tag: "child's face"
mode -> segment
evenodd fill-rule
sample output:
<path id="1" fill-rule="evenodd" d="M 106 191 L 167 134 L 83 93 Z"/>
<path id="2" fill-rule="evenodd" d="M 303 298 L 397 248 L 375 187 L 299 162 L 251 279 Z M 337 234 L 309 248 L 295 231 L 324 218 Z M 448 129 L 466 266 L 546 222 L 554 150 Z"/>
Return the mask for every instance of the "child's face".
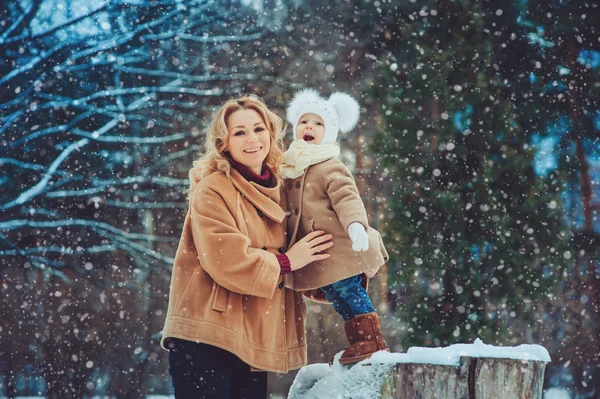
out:
<path id="1" fill-rule="evenodd" d="M 302 116 L 299 120 L 296 130 L 296 139 L 304 139 L 307 143 L 312 144 L 319 144 L 323 138 L 324 132 L 324 124 L 323 119 L 319 116 L 315 114 L 311 113 L 307 113 Z"/>

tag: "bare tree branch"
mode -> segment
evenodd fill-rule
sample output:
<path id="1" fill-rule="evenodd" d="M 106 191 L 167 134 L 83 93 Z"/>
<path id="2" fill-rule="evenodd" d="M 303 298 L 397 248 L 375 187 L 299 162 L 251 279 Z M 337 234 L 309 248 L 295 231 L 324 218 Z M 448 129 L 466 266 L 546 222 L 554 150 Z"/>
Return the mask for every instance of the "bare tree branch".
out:
<path id="1" fill-rule="evenodd" d="M 76 135 L 88 138 L 91 140 L 106 142 L 128 144 L 162 144 L 173 141 L 178 141 L 190 137 L 189 133 L 178 133 L 162 137 L 138 137 L 116 136 L 102 136 L 98 137 L 93 133 L 84 131 L 80 129 L 75 128 L 70 131 Z"/>
<path id="2" fill-rule="evenodd" d="M 216 74 L 206 75 L 190 75 L 176 72 L 153 70 L 149 69 L 115 66 L 115 69 L 128 73 L 139 75 L 158 76 L 168 78 L 175 78 L 190 82 L 202 82 L 225 81 L 235 81 L 252 80 L 250 81 L 262 80 L 270 82 L 273 82 L 275 78 L 271 76 L 265 76 L 261 74 L 241 73 Z"/>
<path id="3" fill-rule="evenodd" d="M 127 251 L 136 251 L 142 254 L 158 260 L 163 262 L 167 264 L 172 264 L 175 258 L 166 256 L 150 248 L 146 247 L 131 240 L 122 236 L 115 234 L 106 230 L 98 230 L 97 232 L 101 235 L 110 239 L 117 246 Z"/>
<path id="4" fill-rule="evenodd" d="M 27 8 L 21 16 L 14 21 L 12 25 L 7 28 L 0 36 L 0 44 L 4 41 L 9 37 L 11 33 L 18 30 L 21 26 L 27 25 L 32 20 L 40 6 L 41 6 L 41 2 L 33 2 L 29 3 Z"/>
<path id="5" fill-rule="evenodd" d="M 247 35 L 235 35 L 213 36 L 202 36 L 177 32 L 167 32 L 167 33 L 144 35 L 143 38 L 149 41 L 160 41 L 177 37 L 181 40 L 188 40 L 197 43 L 219 44 L 227 42 L 238 42 L 236 43 L 258 40 L 264 36 L 264 32 L 259 32 Z"/>
<path id="6" fill-rule="evenodd" d="M 113 245 L 98 245 L 100 246 L 80 247 L 70 247 L 44 246 L 32 248 L 25 250 L 8 250 L 0 251 L 0 256 L 25 256 L 35 254 L 57 253 L 63 255 L 92 254 L 90 253 L 113 252 L 117 247 Z"/>
<path id="7" fill-rule="evenodd" d="M 74 151 L 78 150 L 89 143 L 89 139 L 84 139 L 68 146 L 54 161 L 46 171 L 44 176 L 41 181 L 31 188 L 22 193 L 14 200 L 0 206 L 0 209 L 6 210 L 16 206 L 22 205 L 31 200 L 45 191 L 50 180 L 62 162 Z"/>
<path id="8" fill-rule="evenodd" d="M 59 31 L 91 17 L 96 14 L 106 11 L 117 10 L 130 6 L 128 5 L 118 5 L 114 3 L 110 3 L 102 6 L 97 9 L 67 21 L 43 32 L 33 35 L 26 34 L 24 33 L 20 35 L 7 38 L 3 34 L 0 38 L 0 46 L 13 43 L 28 42 L 43 38 L 53 34 Z M 35 2 L 39 4 L 40 6 L 42 2 Z"/>
<path id="9" fill-rule="evenodd" d="M 91 181 L 94 186 L 114 186 L 138 184 L 148 184 L 170 186 L 180 187 L 189 185 L 188 179 L 179 179 L 161 176 L 132 176 L 127 178 L 103 180 L 105 179 L 92 178 Z"/>
<path id="10" fill-rule="evenodd" d="M 132 233 L 103 222 L 79 219 L 43 221 L 36 221 L 24 219 L 15 219 L 5 222 L 0 222 L 0 231 L 9 231 L 18 229 L 25 226 L 37 229 L 57 229 L 65 227 L 91 227 L 98 231 L 106 231 L 129 240 L 140 240 L 152 242 L 156 242 L 175 243 L 179 241 L 176 237 L 164 237 L 148 234 Z"/>
<path id="11" fill-rule="evenodd" d="M 5 165 L 13 165 L 23 169 L 35 170 L 40 171 L 47 170 L 45 165 L 29 163 L 24 162 L 11 158 L 0 158 L 0 166 Z M 59 175 L 66 175 L 68 172 L 58 170 L 54 172 Z"/>
<path id="12" fill-rule="evenodd" d="M 135 209 L 174 209 L 172 208 L 186 209 L 188 205 L 186 203 L 176 202 L 129 202 L 109 200 L 105 200 L 103 203 L 107 205 L 116 207 L 120 208 Z"/>

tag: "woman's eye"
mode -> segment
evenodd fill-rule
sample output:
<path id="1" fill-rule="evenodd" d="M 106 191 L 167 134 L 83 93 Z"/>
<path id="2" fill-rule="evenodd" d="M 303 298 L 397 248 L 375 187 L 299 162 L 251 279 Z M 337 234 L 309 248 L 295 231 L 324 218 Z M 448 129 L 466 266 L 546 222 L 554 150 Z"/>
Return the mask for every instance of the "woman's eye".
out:
<path id="1" fill-rule="evenodd" d="M 265 130 L 264 128 L 260 127 L 256 129 L 255 128 L 255 132 L 261 132 Z"/>
<path id="2" fill-rule="evenodd" d="M 233 134 L 236 136 L 240 136 L 244 134 L 244 131 L 239 131 Z"/>

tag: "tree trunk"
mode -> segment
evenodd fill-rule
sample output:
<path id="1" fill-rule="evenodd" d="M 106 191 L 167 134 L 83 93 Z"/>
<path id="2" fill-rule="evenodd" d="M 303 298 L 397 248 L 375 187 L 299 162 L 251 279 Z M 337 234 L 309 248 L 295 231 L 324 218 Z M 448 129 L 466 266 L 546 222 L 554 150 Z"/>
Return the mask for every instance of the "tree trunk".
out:
<path id="1" fill-rule="evenodd" d="M 402 364 L 398 364 L 389 372 L 383 385 L 381 399 L 402 398 L 411 398 L 418 399 L 433 398 L 440 399 L 444 398 L 469 399 L 469 393 L 468 386 L 469 364 L 461 362 L 460 367 L 437 365 L 406 363 Z"/>
<path id="2" fill-rule="evenodd" d="M 389 371 L 384 381 L 381 392 L 381 399 L 403 398 L 426 399 L 482 399 L 486 398 L 501 399 L 542 399 L 544 375 L 546 362 L 510 359 L 484 358 L 461 357 L 459 367 L 452 366 L 408 363 L 398 364 Z"/>

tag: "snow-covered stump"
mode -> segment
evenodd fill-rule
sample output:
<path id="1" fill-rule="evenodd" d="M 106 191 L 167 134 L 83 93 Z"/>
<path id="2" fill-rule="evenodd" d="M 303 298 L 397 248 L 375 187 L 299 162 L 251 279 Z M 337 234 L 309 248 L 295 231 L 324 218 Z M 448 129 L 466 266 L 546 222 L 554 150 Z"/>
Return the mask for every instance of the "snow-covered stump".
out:
<path id="1" fill-rule="evenodd" d="M 458 367 L 454 366 L 412 363 L 400 363 L 391 368 L 386 376 L 381 389 L 381 394 L 376 397 L 389 399 L 394 398 L 434 398 L 438 399 L 447 398 L 469 398 L 469 388 L 468 384 L 469 370 L 469 362 L 467 358 L 461 358 L 461 363 Z M 468 361 L 463 363 L 463 359 Z"/>
<path id="2" fill-rule="evenodd" d="M 474 398 L 495 398 L 499 399 L 520 398 L 534 399 L 538 398 L 542 399 L 545 368 L 547 363 L 546 361 L 508 359 L 488 358 L 470 358 L 471 364 L 470 368 L 474 370 L 474 379 L 473 384 Z"/>
<path id="3" fill-rule="evenodd" d="M 430 399 L 473 399 L 477 398 L 510 399 L 542 399 L 545 366 L 547 362 L 542 361 L 490 358 L 461 357 L 459 366 L 436 365 L 412 363 L 403 363 L 397 364 L 388 372 L 382 385 L 380 398 L 385 399 L 407 398 Z"/>
<path id="4" fill-rule="evenodd" d="M 288 399 L 381 399 L 411 398 L 417 399 L 541 399 L 545 367 L 550 360 L 547 350 L 539 345 L 521 345 L 517 347 L 496 347 L 484 344 L 479 339 L 473 344 L 458 344 L 443 348 L 411 348 L 405 353 L 377 352 L 370 358 L 350 367 L 340 365 L 338 361 L 341 352 L 337 354 L 333 365 L 323 364 L 314 364 L 306 366 L 299 372 L 290 390 Z"/>

